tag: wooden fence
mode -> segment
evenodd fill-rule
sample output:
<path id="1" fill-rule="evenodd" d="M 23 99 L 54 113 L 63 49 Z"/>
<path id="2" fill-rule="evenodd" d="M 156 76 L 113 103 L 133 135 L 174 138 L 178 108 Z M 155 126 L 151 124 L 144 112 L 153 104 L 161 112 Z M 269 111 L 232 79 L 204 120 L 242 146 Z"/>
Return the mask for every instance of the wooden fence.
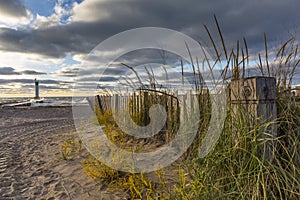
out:
<path id="1" fill-rule="evenodd" d="M 104 113 L 109 110 L 113 110 L 115 112 L 125 111 L 130 113 L 132 117 L 139 114 L 143 117 L 146 118 L 150 107 L 154 104 L 159 104 L 165 107 L 166 113 L 167 111 L 168 121 L 171 121 L 175 114 L 178 110 L 180 108 L 179 103 L 180 102 L 185 105 L 192 106 L 194 103 L 196 93 L 194 94 L 190 91 L 183 95 L 178 95 L 178 91 L 172 94 L 169 94 L 165 92 L 160 92 L 140 91 L 138 92 L 128 93 L 124 94 L 102 95 L 97 95 L 95 98 L 96 106 L 100 107 L 100 112 Z M 184 111 L 180 113 L 184 116 Z M 145 118 L 144 121 L 148 121 Z"/>
<path id="2" fill-rule="evenodd" d="M 129 112 L 133 116 L 138 116 L 141 123 L 138 125 L 144 125 L 149 122 L 148 113 L 151 106 L 158 103 L 165 107 L 167 114 L 167 122 L 165 128 L 173 127 L 179 119 L 186 119 L 188 113 L 183 109 L 188 108 L 193 110 L 197 100 L 200 107 L 199 112 L 201 112 L 208 107 L 209 101 L 209 90 L 203 90 L 202 94 L 197 94 L 190 90 L 186 91 L 183 95 L 176 91 L 170 94 L 165 91 L 141 91 L 130 93 L 107 95 L 97 95 L 95 98 L 95 102 L 100 109 L 101 113 L 111 110 L 118 112 L 122 109 L 127 109 L 122 111 Z M 233 80 L 227 92 L 230 107 L 237 114 L 238 110 L 242 107 L 246 115 L 247 112 L 251 124 L 256 125 L 258 118 L 261 122 L 266 123 L 272 122 L 277 118 L 276 95 L 276 81 L 274 78 L 266 77 L 253 77 L 251 78 Z M 267 128 L 266 133 L 276 138 L 277 132 L 277 128 L 275 122 Z M 272 147 L 273 149 L 275 144 L 267 143 L 267 152 L 263 153 L 263 157 L 268 159 L 271 157 Z"/>

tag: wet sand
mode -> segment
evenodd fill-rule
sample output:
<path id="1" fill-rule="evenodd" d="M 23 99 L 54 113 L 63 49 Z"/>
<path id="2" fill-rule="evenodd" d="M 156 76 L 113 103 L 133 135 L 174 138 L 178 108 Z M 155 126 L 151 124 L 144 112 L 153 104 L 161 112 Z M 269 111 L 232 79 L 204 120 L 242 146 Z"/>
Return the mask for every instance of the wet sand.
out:
<path id="1" fill-rule="evenodd" d="M 72 107 L 24 107 L 22 108 L 0 108 L 0 200 L 11 199 L 93 199 L 123 199 L 108 191 L 104 190 L 100 185 L 86 175 L 80 163 L 81 159 L 79 155 L 71 160 L 62 160 L 60 153 L 60 148 L 61 144 L 72 136 L 77 137 L 73 122 Z"/>

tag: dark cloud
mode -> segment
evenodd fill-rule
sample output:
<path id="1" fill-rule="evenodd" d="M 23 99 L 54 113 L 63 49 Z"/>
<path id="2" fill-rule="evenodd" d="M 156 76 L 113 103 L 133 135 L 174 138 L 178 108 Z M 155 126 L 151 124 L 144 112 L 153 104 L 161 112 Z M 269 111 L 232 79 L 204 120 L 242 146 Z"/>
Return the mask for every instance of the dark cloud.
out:
<path id="1" fill-rule="evenodd" d="M 87 77 L 79 78 L 77 81 L 81 83 L 84 82 L 109 82 L 118 81 L 119 78 L 114 76 L 102 76 L 101 78 L 99 77 Z"/>
<path id="2" fill-rule="evenodd" d="M 77 73 L 79 69 L 80 68 L 65 68 L 61 70 L 54 73 L 52 74 L 62 77 L 76 77 Z"/>
<path id="3" fill-rule="evenodd" d="M 45 75 L 48 73 L 33 71 L 35 70 L 26 70 L 19 72 L 24 75 Z"/>
<path id="4" fill-rule="evenodd" d="M 0 12 L 5 14 L 8 15 L 15 17 L 16 16 L 18 17 L 27 16 L 27 11 L 25 7 L 22 3 L 21 0 L 0 0 Z"/>
<path id="5" fill-rule="evenodd" d="M 11 67 L 0 67 L 0 75 L 45 75 L 48 73 L 33 71 L 35 70 L 26 70 L 18 72 L 19 71 L 15 71 L 15 69 Z"/>
<path id="6" fill-rule="evenodd" d="M 76 77 L 93 77 L 93 82 L 96 78 L 97 80 L 95 81 L 98 81 L 101 75 L 102 76 L 116 76 L 122 74 L 124 74 L 129 71 L 128 70 L 127 68 L 123 66 L 119 63 L 120 64 L 115 64 L 108 67 L 103 73 L 103 74 L 98 73 L 99 69 L 100 68 L 83 68 L 79 70 L 81 71 L 76 70 L 76 73 L 72 74 L 72 76 L 71 76 L 71 72 L 66 74 L 62 73 L 63 72 L 57 73 L 61 75 L 60 76 Z M 99 77 L 97 78 L 98 77 L 94 77 L 98 75 Z M 69 74 L 70 76 L 68 76 Z"/>
<path id="7" fill-rule="evenodd" d="M 16 72 L 14 68 L 10 67 L 0 67 L 0 75 L 18 75 L 21 73 Z"/>
<path id="8" fill-rule="evenodd" d="M 0 84 L 4 84 L 3 85 L 7 84 L 11 84 L 18 83 L 25 84 L 32 83 L 32 85 L 34 84 L 34 80 L 30 79 L 0 79 Z M 40 84 L 40 85 L 45 84 L 49 85 L 54 84 L 52 85 L 56 84 L 58 85 L 61 84 L 71 84 L 71 82 L 65 81 L 59 81 L 47 79 L 48 80 L 39 80 Z"/>
<path id="9" fill-rule="evenodd" d="M 235 44 L 235 40 L 240 39 L 244 36 L 248 38 L 249 46 L 254 51 L 260 51 L 263 47 L 263 33 L 266 32 L 270 41 L 284 40 L 283 38 L 289 31 L 299 24 L 299 14 L 298 9 L 300 6 L 300 0 L 288 0 L 284 1 L 278 0 L 271 1 L 267 0 L 239 1 L 241 0 L 225 0 L 221 1 L 195 0 L 184 1 L 180 0 L 172 0 L 160 1 L 156 0 L 148 1 L 130 0 L 132 1 L 112 1 L 96 2 L 91 11 L 90 15 L 99 15 L 103 10 L 109 13 L 109 17 L 101 19 L 95 22 L 73 22 L 67 25 L 60 26 L 45 27 L 34 30 L 23 30 L 1 29 L 0 34 L 0 38 L 2 49 L 14 51 L 31 52 L 37 53 L 53 57 L 63 57 L 68 53 L 86 53 L 93 49 L 98 43 L 111 36 L 125 30 L 138 27 L 151 26 L 165 27 L 181 31 L 206 44 L 210 43 L 208 38 L 204 31 L 202 24 L 207 24 L 216 37 L 217 33 L 214 25 L 213 14 L 216 14 L 220 22 L 224 37 L 228 46 Z"/>

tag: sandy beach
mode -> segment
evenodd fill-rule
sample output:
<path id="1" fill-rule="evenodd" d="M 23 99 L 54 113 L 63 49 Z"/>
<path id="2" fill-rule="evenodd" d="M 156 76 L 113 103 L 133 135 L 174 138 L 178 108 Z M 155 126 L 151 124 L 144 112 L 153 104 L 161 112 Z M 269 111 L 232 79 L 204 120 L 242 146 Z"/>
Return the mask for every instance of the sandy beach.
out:
<path id="1" fill-rule="evenodd" d="M 104 189 L 92 179 L 87 176 L 83 170 L 80 162 L 81 160 L 80 155 L 70 160 L 62 160 L 60 153 L 60 148 L 61 144 L 72 136 L 77 137 L 73 122 L 72 107 L 24 107 L 22 108 L 0 108 L 0 200 L 13 199 L 45 199 L 49 200 L 54 199 L 122 199 Z"/>

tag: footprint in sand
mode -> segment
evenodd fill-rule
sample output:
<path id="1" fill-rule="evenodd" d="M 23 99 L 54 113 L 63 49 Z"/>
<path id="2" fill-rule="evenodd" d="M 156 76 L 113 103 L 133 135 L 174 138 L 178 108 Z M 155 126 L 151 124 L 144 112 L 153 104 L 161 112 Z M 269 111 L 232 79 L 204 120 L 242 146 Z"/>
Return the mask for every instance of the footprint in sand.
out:
<path id="1" fill-rule="evenodd" d="M 61 183 L 59 182 L 56 184 L 55 184 L 54 188 L 55 189 L 53 190 L 58 192 L 59 191 L 63 191 L 64 190 Z"/>
<path id="2" fill-rule="evenodd" d="M 44 187 L 48 187 L 54 183 L 58 182 L 57 181 L 57 180 L 50 179 L 50 180 L 45 182 L 43 185 Z"/>
<path id="3" fill-rule="evenodd" d="M 2 172 L 6 171 L 7 165 L 7 163 L 6 165 L 7 161 L 6 157 L 2 157 L 1 155 L 0 162 L 0 173 L 4 173 Z"/>

